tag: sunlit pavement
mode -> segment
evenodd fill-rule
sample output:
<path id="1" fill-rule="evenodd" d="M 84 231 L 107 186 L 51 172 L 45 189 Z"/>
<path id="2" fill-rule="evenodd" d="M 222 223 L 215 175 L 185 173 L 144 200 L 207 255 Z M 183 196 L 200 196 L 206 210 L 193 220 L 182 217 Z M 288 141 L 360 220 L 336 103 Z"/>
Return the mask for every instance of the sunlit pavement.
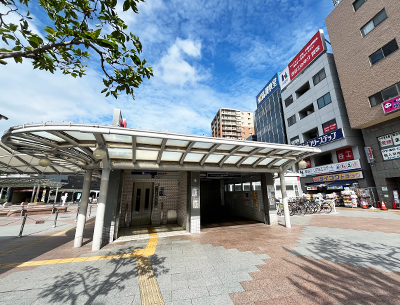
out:
<path id="1" fill-rule="evenodd" d="M 224 226 L 206 226 L 201 234 L 160 237 L 156 228 L 147 228 L 149 238 L 112 244 L 95 253 L 91 251 L 91 237 L 93 230 L 93 223 L 86 225 L 83 248 L 72 249 L 74 233 L 74 219 L 71 212 L 70 219 L 63 220 L 66 224 L 58 229 L 53 228 L 18 239 L 18 246 L 31 243 L 47 236 L 57 235 L 1 256 L 0 304 L 238 304 L 400 304 L 400 213 L 365 210 L 338 209 L 338 214 L 297 216 L 291 217 L 292 229 L 286 229 L 283 225 L 270 226 L 252 222 L 233 222 Z M 13 249 L 9 244 L 17 237 L 2 234 L 1 252 Z"/>

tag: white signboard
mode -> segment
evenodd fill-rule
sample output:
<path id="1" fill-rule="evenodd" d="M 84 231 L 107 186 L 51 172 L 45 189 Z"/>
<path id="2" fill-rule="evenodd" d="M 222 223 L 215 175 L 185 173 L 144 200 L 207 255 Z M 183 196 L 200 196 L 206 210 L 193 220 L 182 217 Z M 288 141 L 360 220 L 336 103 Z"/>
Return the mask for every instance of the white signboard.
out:
<path id="1" fill-rule="evenodd" d="M 287 65 L 284 70 L 279 74 L 279 78 L 281 89 L 285 88 L 291 81 L 290 77 L 289 68 Z"/>
<path id="2" fill-rule="evenodd" d="M 392 160 L 400 158 L 400 146 L 396 146 L 394 147 L 383 149 L 381 151 L 383 158 L 384 161 Z"/>
<path id="3" fill-rule="evenodd" d="M 341 172 L 349 170 L 361 169 L 361 167 L 359 159 L 348 161 L 338 163 L 330 164 L 322 166 L 310 168 L 303 169 L 299 170 L 301 177 L 311 176 L 315 176 L 321 174 L 333 173 L 337 172 Z"/>
<path id="4" fill-rule="evenodd" d="M 396 132 L 392 134 L 393 142 L 394 145 L 399 145 L 400 143 L 400 132 Z"/>
<path id="5" fill-rule="evenodd" d="M 381 147 L 385 147 L 392 146 L 393 144 L 392 136 L 390 135 L 386 135 L 384 136 L 378 137 L 378 141 L 379 141 Z"/>

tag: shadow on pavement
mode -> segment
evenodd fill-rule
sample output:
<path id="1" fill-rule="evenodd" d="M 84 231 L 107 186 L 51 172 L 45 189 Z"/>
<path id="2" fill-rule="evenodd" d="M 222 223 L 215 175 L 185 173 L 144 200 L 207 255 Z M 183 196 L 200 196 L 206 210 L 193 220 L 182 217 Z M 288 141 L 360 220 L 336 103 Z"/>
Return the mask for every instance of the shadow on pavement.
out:
<path id="1" fill-rule="evenodd" d="M 43 304 L 48 303 L 88 304 L 114 304 L 116 300 L 122 296 L 126 297 L 140 294 L 138 280 L 138 268 L 136 262 L 136 258 L 118 259 L 97 261 L 100 266 L 96 266 L 96 262 L 91 266 L 86 266 L 81 269 L 76 269 L 60 275 L 54 278 L 54 283 L 41 291 L 38 296 L 38 301 L 43 300 Z M 140 273 L 145 275 L 149 278 L 156 276 L 162 273 L 168 273 L 169 269 L 165 268 L 163 265 L 165 258 L 159 258 L 156 254 L 151 257 L 151 265 L 141 267 Z M 122 254 L 127 253 L 127 249 L 116 252 L 112 254 Z"/>
<path id="2" fill-rule="evenodd" d="M 315 239 L 307 244 L 311 246 L 306 248 L 310 255 L 297 256 L 296 260 L 284 259 L 287 265 L 295 266 L 297 270 L 294 274 L 288 276 L 288 280 L 310 301 L 315 300 L 326 300 L 326 303 L 341 302 L 338 304 L 383 304 L 392 305 L 399 304 L 400 296 L 400 261 L 392 255 L 398 254 L 398 248 L 380 244 L 375 247 L 356 242 L 343 242 L 326 237 Z M 385 250 L 383 255 L 377 255 L 377 250 Z M 286 251 L 296 254 L 293 250 L 286 248 Z M 338 251 L 345 247 L 346 251 Z"/>

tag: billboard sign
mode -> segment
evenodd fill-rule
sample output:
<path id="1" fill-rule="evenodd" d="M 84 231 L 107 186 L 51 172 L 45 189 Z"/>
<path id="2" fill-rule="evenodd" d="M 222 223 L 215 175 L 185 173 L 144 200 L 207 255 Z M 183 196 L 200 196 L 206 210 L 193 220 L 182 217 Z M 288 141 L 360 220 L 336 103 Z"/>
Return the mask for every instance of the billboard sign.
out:
<path id="1" fill-rule="evenodd" d="M 400 146 L 394 146 L 394 147 L 383 149 L 381 151 L 383 158 L 384 161 L 392 160 L 400 158 Z"/>
<path id="2" fill-rule="evenodd" d="M 398 96 L 392 99 L 382 103 L 382 107 L 385 114 L 387 114 L 400 109 L 400 96 Z"/>
<path id="3" fill-rule="evenodd" d="M 303 169 L 299 170 L 300 176 L 303 177 L 310 176 L 314 176 L 323 174 L 334 173 L 353 170 L 361 169 L 360 159 L 356 159 L 356 160 L 349 161 L 331 164 L 321 166 L 317 167 Z"/>
<path id="4" fill-rule="evenodd" d="M 312 38 L 303 48 L 292 60 L 286 68 L 279 74 L 279 78 L 281 83 L 281 88 L 284 88 L 298 75 L 307 67 L 321 54 L 327 50 L 326 46 L 323 30 L 319 30 Z"/>
<path id="5" fill-rule="evenodd" d="M 259 107 L 278 87 L 279 89 L 279 85 L 278 74 L 276 73 L 272 78 L 266 85 L 263 89 L 257 96 L 257 107 Z"/>
<path id="6" fill-rule="evenodd" d="M 330 175 L 317 176 L 313 178 L 314 182 L 325 182 L 338 181 L 347 180 L 362 179 L 364 178 L 363 173 L 362 171 L 354 171 L 356 172 L 341 173 Z"/>
<path id="7" fill-rule="evenodd" d="M 315 147 L 330 143 L 331 142 L 344 138 L 343 130 L 340 128 L 336 130 L 335 130 L 318 137 L 307 141 L 301 144 L 303 146 L 308 146 Z"/>

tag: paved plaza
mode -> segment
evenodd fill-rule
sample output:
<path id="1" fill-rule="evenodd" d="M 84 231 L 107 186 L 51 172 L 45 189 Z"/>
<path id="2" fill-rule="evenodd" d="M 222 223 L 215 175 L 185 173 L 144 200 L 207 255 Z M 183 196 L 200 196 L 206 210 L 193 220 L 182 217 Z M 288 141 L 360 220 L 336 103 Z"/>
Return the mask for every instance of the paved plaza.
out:
<path id="1" fill-rule="evenodd" d="M 221 225 L 211 225 L 202 229 L 202 233 L 189 235 L 177 230 L 177 235 L 166 233 L 167 228 L 144 228 L 145 234 L 135 240 L 124 240 L 110 244 L 96 252 L 91 252 L 91 238 L 93 230 L 93 218 L 88 219 L 82 248 L 74 249 L 73 244 L 76 211 L 72 211 L 64 215 L 55 229 L 46 224 L 36 225 L 32 222 L 24 237 L 18 239 L 18 226 L 9 223 L 14 219 L 0 219 L 1 240 L 0 261 L 0 304 L 180 304 L 205 305 L 244 304 L 400 304 L 400 213 L 395 211 L 354 210 L 339 208 L 336 214 L 296 216 L 291 217 L 292 229 L 285 229 L 282 217 L 278 226 L 267 226 L 251 221 L 235 221 Z M 45 218 L 49 215 L 38 215 L 34 218 Z"/>

